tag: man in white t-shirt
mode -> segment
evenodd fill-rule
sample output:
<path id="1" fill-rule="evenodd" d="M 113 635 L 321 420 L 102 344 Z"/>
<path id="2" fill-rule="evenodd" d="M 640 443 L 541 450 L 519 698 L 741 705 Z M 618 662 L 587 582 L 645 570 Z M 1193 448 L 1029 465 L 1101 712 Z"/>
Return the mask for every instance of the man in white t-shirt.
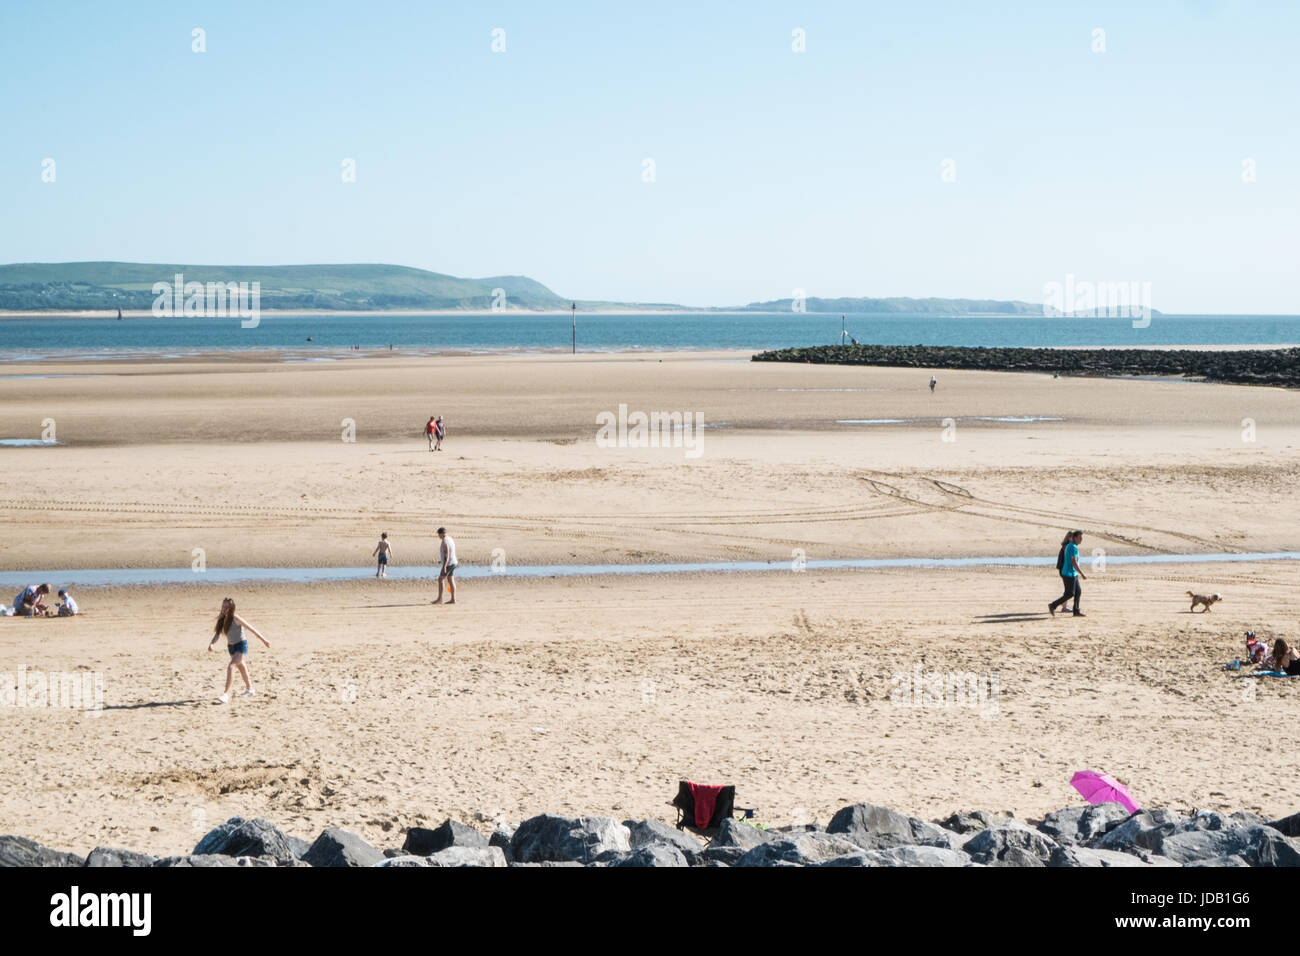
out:
<path id="1" fill-rule="evenodd" d="M 438 580 L 438 599 L 431 603 L 438 604 L 443 603 L 443 597 L 444 579 L 449 593 L 447 604 L 454 604 L 456 591 L 454 576 L 457 565 L 457 560 L 454 541 L 446 532 L 445 527 L 440 527 L 436 530 L 441 541 L 440 550 L 440 572 Z"/>

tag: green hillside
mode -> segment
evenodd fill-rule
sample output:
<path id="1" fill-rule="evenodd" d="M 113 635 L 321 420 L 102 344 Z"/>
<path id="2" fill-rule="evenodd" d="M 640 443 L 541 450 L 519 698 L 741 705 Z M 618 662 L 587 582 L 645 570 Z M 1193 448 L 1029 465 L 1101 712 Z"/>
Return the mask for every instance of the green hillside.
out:
<path id="1" fill-rule="evenodd" d="M 461 278 L 408 267 L 379 264 L 343 265 L 236 266 L 89 262 L 81 263 L 25 263 L 0 266 L 0 310 L 150 309 L 155 298 L 151 288 L 155 282 L 169 282 L 179 272 L 187 282 L 261 282 L 261 309 L 360 310 L 409 309 L 487 309 L 493 306 L 493 289 L 504 289 L 507 308 L 533 310 L 565 308 L 569 303 L 540 283 L 526 277 L 506 276 L 477 279 Z"/>

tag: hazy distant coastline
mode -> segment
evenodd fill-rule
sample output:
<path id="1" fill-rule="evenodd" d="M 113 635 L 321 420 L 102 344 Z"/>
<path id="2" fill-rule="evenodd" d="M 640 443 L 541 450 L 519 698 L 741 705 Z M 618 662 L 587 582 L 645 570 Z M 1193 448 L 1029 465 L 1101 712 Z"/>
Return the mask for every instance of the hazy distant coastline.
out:
<path id="1" fill-rule="evenodd" d="M 1003 316 L 1042 315 L 1043 304 L 1012 300 L 888 297 L 788 298 L 728 306 L 690 306 L 673 303 L 645 303 L 564 298 L 527 276 L 497 276 L 477 279 L 457 277 L 409 267 L 381 264 L 230 266 L 101 262 L 74 263 L 18 263 L 0 266 L 0 316 L 67 315 L 88 318 L 103 314 L 116 317 L 119 308 L 125 318 L 152 314 L 156 283 L 173 283 L 178 275 L 187 283 L 260 283 L 260 312 L 312 315 L 354 315 L 454 313 L 465 314 L 529 313 L 541 315 L 567 313 L 575 304 L 579 311 L 609 314 L 758 313 L 850 313 Z"/>

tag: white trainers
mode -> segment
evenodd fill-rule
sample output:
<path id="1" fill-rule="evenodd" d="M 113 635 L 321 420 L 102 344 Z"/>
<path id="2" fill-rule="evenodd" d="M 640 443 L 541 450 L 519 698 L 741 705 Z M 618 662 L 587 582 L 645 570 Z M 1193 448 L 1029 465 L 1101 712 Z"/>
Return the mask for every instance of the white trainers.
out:
<path id="1" fill-rule="evenodd" d="M 238 696 L 241 698 L 246 698 L 255 696 L 255 692 L 253 688 L 250 687 L 240 694 Z"/>
<path id="2" fill-rule="evenodd" d="M 229 694 L 224 693 L 218 697 L 215 702 L 221 704 L 225 704 L 229 703 L 230 699 Z"/>

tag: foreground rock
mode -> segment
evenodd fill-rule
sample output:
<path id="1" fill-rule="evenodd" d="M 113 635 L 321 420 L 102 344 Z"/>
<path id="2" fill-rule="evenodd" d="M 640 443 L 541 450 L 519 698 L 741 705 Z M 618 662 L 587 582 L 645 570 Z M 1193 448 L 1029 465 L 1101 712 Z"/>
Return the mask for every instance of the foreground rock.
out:
<path id="1" fill-rule="evenodd" d="M 710 846 L 738 848 L 747 851 L 776 838 L 778 834 L 774 831 L 768 831 L 732 818 L 723 820 Z"/>
<path id="2" fill-rule="evenodd" d="M 380 867 L 507 867 L 508 863 L 502 850 L 497 847 L 479 847 L 451 846 L 430 855 L 404 855 L 382 860 L 374 865 Z"/>
<path id="3" fill-rule="evenodd" d="M 0 867 L 79 867 L 85 864 L 85 859 L 74 854 L 49 849 L 29 839 L 19 836 L 5 835 L 0 837 Z"/>
<path id="4" fill-rule="evenodd" d="M 97 847 L 86 857 L 47 848 L 23 836 L 0 836 L 0 866 L 200 868 L 204 867 L 558 867 L 581 866 L 620 868 L 749 867 L 1040 867 L 1065 868 L 1162 867 L 1300 867 L 1299 813 L 1268 823 L 1255 813 L 1151 809 L 1129 814 L 1116 804 L 1065 807 L 1030 826 L 1009 816 L 979 810 L 949 815 L 940 826 L 871 803 L 841 807 L 824 830 L 816 824 L 766 828 L 738 818 L 723 820 L 710 844 L 657 819 L 618 821 L 607 817 L 536 816 L 513 828 L 499 822 L 489 839 L 472 827 L 449 820 L 435 829 L 413 828 L 407 832 L 403 849 L 379 850 L 353 832 L 330 828 L 308 846 L 266 820 L 234 817 L 207 833 L 191 853 L 160 858 L 117 847 Z"/>
<path id="5" fill-rule="evenodd" d="M 545 814 L 523 821 L 513 835 L 511 841 L 511 854 L 513 861 L 523 863 L 562 862 L 595 863 L 600 855 L 609 851 L 626 852 L 631 850 L 629 829 L 611 818 L 605 817 L 569 818 Z"/>
<path id="6" fill-rule="evenodd" d="M 384 854 L 357 835 L 345 830 L 331 828 L 324 831 L 301 858 L 307 864 L 314 867 L 372 867 L 384 861 Z"/>
<path id="7" fill-rule="evenodd" d="M 864 850 L 877 850 L 903 846 L 937 846 L 951 849 L 961 844 L 962 836 L 939 826 L 882 807 L 866 804 L 859 804 L 844 808 L 836 813 L 826 828 L 828 834 L 840 834 Z"/>
<path id="8" fill-rule="evenodd" d="M 88 856 L 85 863 L 86 867 L 152 867 L 157 861 L 157 857 L 128 850 L 104 847 L 96 847 Z"/>
<path id="9" fill-rule="evenodd" d="M 1059 845 L 1047 836 L 1023 824 L 1012 822 L 981 831 L 967 841 L 961 849 L 975 862 L 988 866 L 1040 867 L 1045 865 Z"/>
<path id="10" fill-rule="evenodd" d="M 416 827 L 409 829 L 402 849 L 405 853 L 420 856 L 427 856 L 454 846 L 483 848 L 489 846 L 489 840 L 473 827 L 449 819 L 435 829 L 429 829 Z"/>
<path id="11" fill-rule="evenodd" d="M 1070 807 L 1047 815 L 1038 826 L 1039 830 L 1059 844 L 1087 843 L 1099 838 L 1128 818 L 1131 814 L 1118 803 L 1104 803 L 1096 805 Z"/>
<path id="12" fill-rule="evenodd" d="M 704 848 L 694 837 L 662 821 L 648 819 L 639 821 L 626 820 L 622 824 L 629 829 L 629 842 L 633 850 L 656 846 L 671 846 L 678 850 L 690 864 L 694 865 Z"/>
<path id="13" fill-rule="evenodd" d="M 235 857 L 271 857 L 282 863 L 291 863 L 297 860 L 287 836 L 278 826 L 264 819 L 245 820 L 239 817 L 235 817 L 215 828 L 203 837 L 190 855 L 219 855 Z"/>
<path id="14" fill-rule="evenodd" d="M 857 844 L 840 836 L 813 832 L 789 836 L 785 836 L 764 842 L 743 854 L 733 865 L 739 867 L 804 866 L 817 866 L 839 859 L 850 858 L 855 861 L 864 855 Z"/>

